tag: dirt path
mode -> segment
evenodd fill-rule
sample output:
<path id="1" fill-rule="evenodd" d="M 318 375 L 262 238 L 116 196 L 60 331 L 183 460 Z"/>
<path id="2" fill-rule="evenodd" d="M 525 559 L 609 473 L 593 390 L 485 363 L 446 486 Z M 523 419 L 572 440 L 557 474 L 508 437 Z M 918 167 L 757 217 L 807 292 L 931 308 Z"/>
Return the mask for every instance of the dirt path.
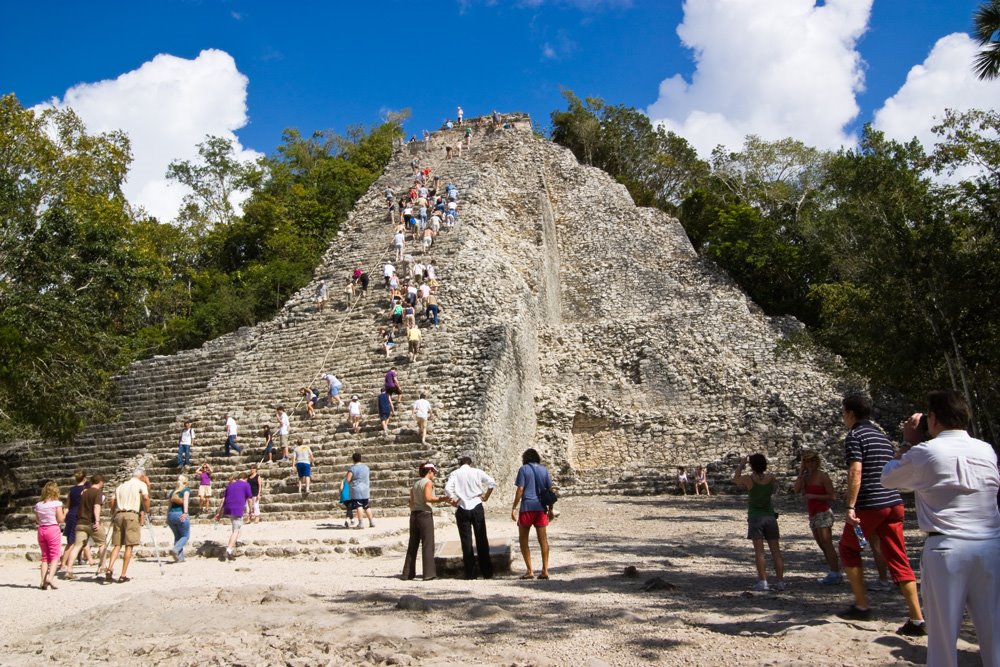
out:
<path id="1" fill-rule="evenodd" d="M 872 594 L 881 621 L 848 624 L 832 615 L 850 603 L 848 586 L 822 587 L 815 582 L 825 569 L 818 548 L 812 543 L 803 511 L 796 504 L 783 508 L 780 521 L 789 588 L 785 593 L 749 593 L 754 580 L 751 547 L 745 538 L 744 500 L 738 497 L 567 499 L 560 502 L 562 515 L 551 528 L 553 580 L 518 581 L 515 576 L 484 580 L 400 581 L 402 554 L 397 545 L 378 557 L 366 558 L 340 553 L 278 558 L 242 558 L 230 563 L 195 556 L 160 573 L 152 559 L 133 563 L 130 584 L 99 585 L 87 579 L 59 582 L 59 591 L 37 591 L 37 564 L 23 560 L 0 560 L 0 622 L 7 631 L 0 640 L 0 665 L 68 664 L 285 665 L 595 665 L 903 665 L 924 663 L 926 641 L 898 638 L 892 631 L 904 620 L 904 603 L 896 592 Z M 264 523 L 254 527 L 257 535 L 271 540 L 300 537 L 303 526 Z M 501 505 L 494 505 L 488 518 L 492 537 L 514 537 L 515 529 Z M 966 626 L 960 646 L 960 665 L 980 664 L 973 632 Z M 457 539 L 454 524 L 444 518 L 437 527 L 438 541 Z M 921 540 L 913 529 L 907 531 L 912 557 L 917 562 Z M 0 533 L 0 544 L 33 539 L 30 534 Z M 418 596 L 415 611 L 396 608 L 404 595 Z M 405 518 L 382 521 L 387 535 L 404 524 Z M 667 584 L 659 590 L 643 590 L 656 577 Z M 524 571 L 515 547 L 514 575 Z M 630 564 L 639 570 L 635 579 L 622 574 Z M 194 537 L 211 528 L 196 525 Z"/>

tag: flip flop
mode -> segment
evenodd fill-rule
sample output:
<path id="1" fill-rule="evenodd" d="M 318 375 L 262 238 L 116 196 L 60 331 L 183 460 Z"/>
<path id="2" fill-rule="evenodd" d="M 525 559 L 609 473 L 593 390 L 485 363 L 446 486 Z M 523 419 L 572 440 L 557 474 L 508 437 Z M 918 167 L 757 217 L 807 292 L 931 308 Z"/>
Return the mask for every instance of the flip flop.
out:
<path id="1" fill-rule="evenodd" d="M 530 574 L 526 573 L 526 574 L 520 576 L 519 579 L 522 580 L 530 580 L 535 578 L 534 574 Z"/>
<path id="2" fill-rule="evenodd" d="M 75 580 L 75 575 L 71 572 L 66 572 L 63 577 L 64 580 Z"/>
<path id="3" fill-rule="evenodd" d="M 547 580 L 549 579 L 549 575 L 545 574 L 539 574 L 537 578 L 541 580 Z"/>

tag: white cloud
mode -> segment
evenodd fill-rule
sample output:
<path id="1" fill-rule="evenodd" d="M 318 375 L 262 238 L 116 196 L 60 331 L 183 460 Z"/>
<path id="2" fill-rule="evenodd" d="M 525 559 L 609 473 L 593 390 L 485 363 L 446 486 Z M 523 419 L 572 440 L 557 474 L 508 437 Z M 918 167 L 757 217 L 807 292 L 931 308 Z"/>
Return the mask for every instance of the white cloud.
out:
<path id="1" fill-rule="evenodd" d="M 181 185 L 166 181 L 165 172 L 171 160 L 197 159 L 197 144 L 208 135 L 222 136 L 235 141 L 238 159 L 256 159 L 260 154 L 239 144 L 234 132 L 247 124 L 247 77 L 240 73 L 232 56 L 221 50 L 204 50 L 193 60 L 162 54 L 113 80 L 79 84 L 69 89 L 61 99 L 55 98 L 43 106 L 70 107 L 81 117 L 90 133 L 123 129 L 130 138 L 134 158 L 124 190 L 131 204 L 144 206 L 149 213 L 164 222 L 175 218 L 186 191 Z"/>
<path id="2" fill-rule="evenodd" d="M 829 0 L 819 5 L 813 0 L 769 0 L 760 3 L 741 0 L 687 0 L 684 5 L 684 19 L 677 31 L 684 45 L 693 50 L 696 69 L 689 83 L 679 74 L 661 82 L 658 100 L 646 109 L 649 116 L 687 139 L 705 156 L 719 143 L 735 148 L 741 145 L 746 134 L 755 134 L 767 139 L 794 138 L 823 149 L 855 144 L 855 139 L 843 130 L 860 112 L 854 96 L 863 88 L 863 64 L 855 45 L 867 27 L 873 0 Z"/>
<path id="3" fill-rule="evenodd" d="M 916 136 L 929 152 L 935 143 L 935 137 L 930 128 L 942 118 L 946 109 L 961 111 L 977 108 L 994 109 L 1000 107 L 1000 87 L 996 82 L 980 81 L 972 71 L 973 60 L 980 47 L 965 33 L 954 33 L 938 40 L 924 62 L 911 68 L 903 85 L 875 114 L 873 126 L 892 139 L 908 141 Z"/>

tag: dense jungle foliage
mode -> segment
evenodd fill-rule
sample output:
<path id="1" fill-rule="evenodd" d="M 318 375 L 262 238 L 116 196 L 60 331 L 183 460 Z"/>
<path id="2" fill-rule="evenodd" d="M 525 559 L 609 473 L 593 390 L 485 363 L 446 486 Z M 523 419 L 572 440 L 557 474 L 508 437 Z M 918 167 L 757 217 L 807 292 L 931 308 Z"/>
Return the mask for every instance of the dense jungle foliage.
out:
<path id="1" fill-rule="evenodd" d="M 133 360 L 197 346 L 206 340 L 271 317 L 292 292 L 305 285 L 347 212 L 383 170 L 391 156 L 393 141 L 400 137 L 403 114 L 371 129 L 351 128 L 345 137 L 322 131 L 306 137 L 287 129 L 275 154 L 256 163 L 239 163 L 228 140 L 209 136 L 199 147 L 199 161 L 172 163 L 167 176 L 192 188 L 176 221 L 159 221 L 130 206 L 120 191 L 131 161 L 129 139 L 121 132 L 91 135 L 71 110 L 36 112 L 24 108 L 12 94 L 0 99 L 0 440 L 35 435 L 62 442 L 73 437 L 86 423 L 108 417 L 113 376 Z M 233 196 L 244 198 L 242 215 L 235 214 Z"/>
<path id="2" fill-rule="evenodd" d="M 632 108 L 610 105 L 595 97 L 582 100 L 566 90 L 567 108 L 552 113 L 551 139 L 571 149 L 580 161 L 606 170 L 629 189 L 637 203 L 661 208 L 679 219 L 698 253 L 715 261 L 770 315 L 793 315 L 808 325 L 809 337 L 800 344 L 820 344 L 842 355 L 849 368 L 869 378 L 874 390 L 899 391 L 919 407 L 927 390 L 949 387 L 964 392 L 973 405 L 978 436 L 997 444 L 1000 427 L 1000 242 L 1000 113 L 995 111 L 945 112 L 936 130 L 937 142 L 930 152 L 916 140 L 901 144 L 866 126 L 858 147 L 823 152 L 790 138 L 771 142 L 750 135 L 738 151 L 717 148 L 705 162 L 682 137 L 652 125 L 648 117 Z"/>

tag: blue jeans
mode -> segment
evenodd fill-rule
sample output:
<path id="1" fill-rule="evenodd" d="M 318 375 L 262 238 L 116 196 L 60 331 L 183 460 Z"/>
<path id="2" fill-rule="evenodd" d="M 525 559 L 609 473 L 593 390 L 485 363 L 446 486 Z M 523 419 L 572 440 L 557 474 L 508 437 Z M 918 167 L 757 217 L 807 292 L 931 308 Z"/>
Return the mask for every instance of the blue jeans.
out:
<path id="1" fill-rule="evenodd" d="M 439 323 L 439 309 L 437 305 L 432 304 L 427 306 L 426 311 L 426 318 L 431 320 L 436 327 Z"/>
<path id="2" fill-rule="evenodd" d="M 181 467 L 183 465 L 190 465 L 191 451 L 190 445 L 180 444 L 178 448 L 177 459 L 177 467 Z"/>
<path id="3" fill-rule="evenodd" d="M 237 453 L 241 453 L 241 448 L 236 445 L 236 436 L 228 436 L 225 443 L 225 453 L 227 456 L 230 455 L 230 449 L 234 449 Z"/>
<path id="4" fill-rule="evenodd" d="M 190 518 L 181 519 L 183 513 L 173 511 L 168 513 L 167 522 L 174 536 L 174 542 L 173 551 L 181 558 L 183 558 L 183 551 L 190 535 Z"/>

